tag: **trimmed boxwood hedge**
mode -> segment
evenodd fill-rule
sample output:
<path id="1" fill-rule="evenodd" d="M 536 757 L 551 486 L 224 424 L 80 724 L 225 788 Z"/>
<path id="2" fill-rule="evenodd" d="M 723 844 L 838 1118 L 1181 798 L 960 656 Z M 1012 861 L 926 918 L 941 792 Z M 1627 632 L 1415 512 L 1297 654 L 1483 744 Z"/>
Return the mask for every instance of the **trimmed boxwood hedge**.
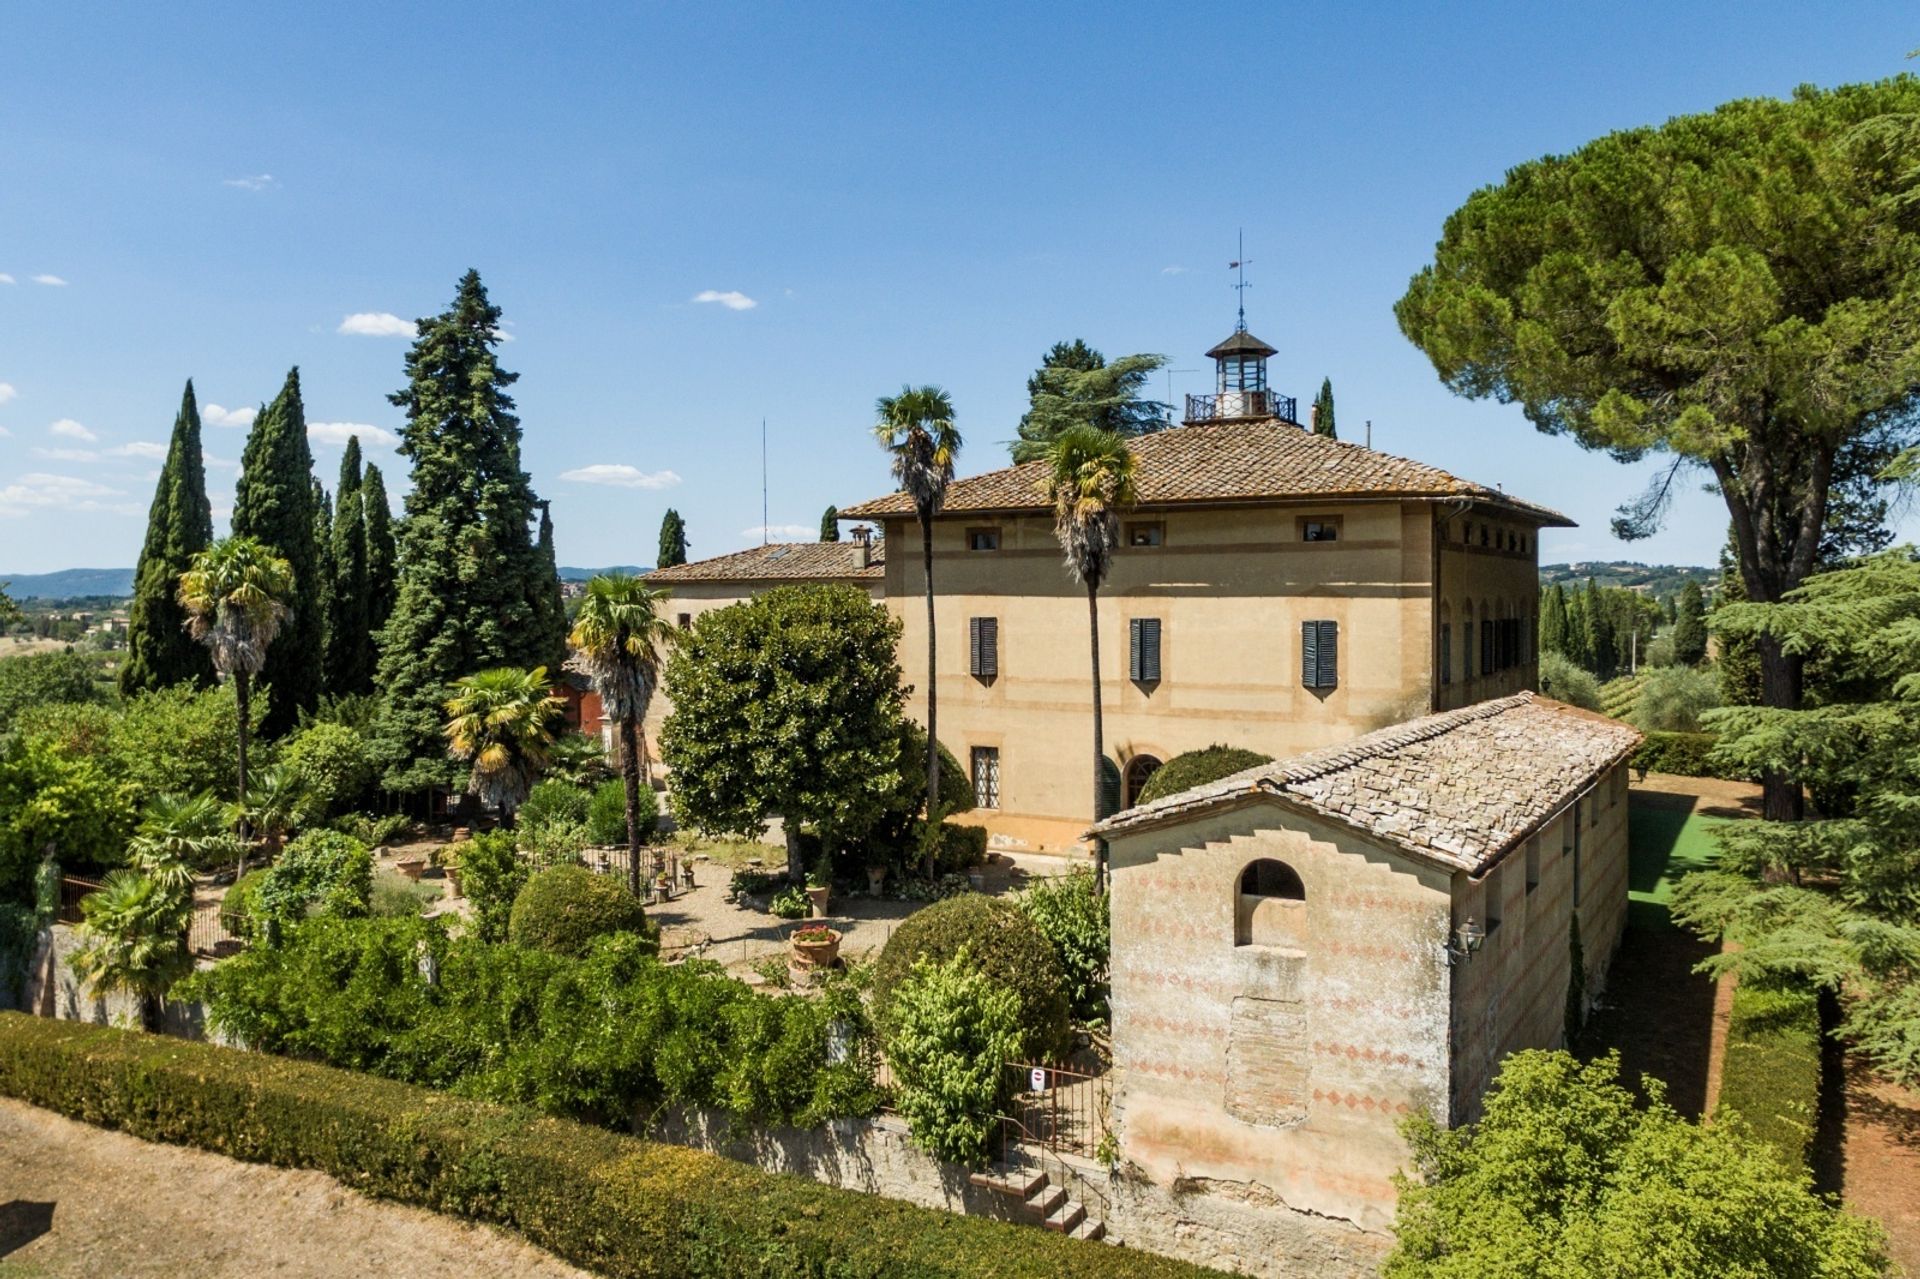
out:
<path id="1" fill-rule="evenodd" d="M 249 1161 L 324 1171 L 365 1193 L 508 1226 L 570 1262 L 614 1276 L 798 1279 L 935 1279 L 968 1276 L 1140 1279 L 1218 1274 L 1188 1263 L 1060 1237 L 1046 1231 L 968 1218 L 751 1168 L 719 1157 L 323 1066 L 141 1033 L 0 1012 L 0 1093 L 86 1122 Z"/>
<path id="2" fill-rule="evenodd" d="M 1057 1060 L 1066 1050 L 1070 1025 L 1066 973 L 1052 944 L 1031 917 L 1014 902 L 977 893 L 961 893 L 911 914 L 896 927 L 876 962 L 872 977 L 873 1006 L 884 1044 L 889 1035 L 894 991 L 910 976 L 915 960 L 924 957 L 937 964 L 947 962 L 966 947 L 978 967 L 1018 997 L 1022 1052 L 1031 1060 Z"/>
<path id="3" fill-rule="evenodd" d="M 1716 1111 L 1737 1112 L 1759 1138 L 1775 1148 L 1789 1167 L 1804 1167 L 1807 1161 L 1818 1119 L 1821 1083 L 1821 1028 L 1817 996 L 1811 992 L 1770 989 L 1740 984 L 1733 994 Z"/>
<path id="4" fill-rule="evenodd" d="M 1714 778 L 1728 780 L 1751 780 L 1739 771 L 1722 765 L 1711 755 L 1718 742 L 1717 734 L 1702 732 L 1651 731 L 1644 734 L 1644 741 L 1630 759 L 1630 767 L 1642 772 L 1658 772 L 1682 776 Z"/>
<path id="5" fill-rule="evenodd" d="M 1176 755 L 1153 773 L 1134 800 L 1139 805 L 1210 783 L 1252 767 L 1271 762 L 1271 756 L 1240 748 L 1218 744 Z"/>

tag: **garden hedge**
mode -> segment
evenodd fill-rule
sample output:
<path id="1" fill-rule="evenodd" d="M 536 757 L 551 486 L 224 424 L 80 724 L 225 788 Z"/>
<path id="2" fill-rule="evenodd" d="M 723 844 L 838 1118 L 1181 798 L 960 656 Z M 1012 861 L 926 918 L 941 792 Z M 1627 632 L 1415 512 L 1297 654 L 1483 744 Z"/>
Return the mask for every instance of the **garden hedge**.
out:
<path id="1" fill-rule="evenodd" d="M 1775 1148 L 1790 1167 L 1805 1167 L 1818 1118 L 1821 1083 L 1821 1029 L 1817 996 L 1810 992 L 1772 989 L 1740 984 L 1733 994 L 1716 1114 L 1723 1110 L 1739 1113 L 1757 1137 Z"/>
<path id="2" fill-rule="evenodd" d="M 642 902 L 632 895 L 623 877 L 595 873 L 577 865 L 560 865 L 535 873 L 519 891 L 511 909 L 508 930 L 511 943 L 573 957 L 583 956 L 596 938 L 618 932 L 647 933 L 647 923 Z"/>
<path id="3" fill-rule="evenodd" d="M 957 1277 L 1140 1279 L 1217 1274 L 1183 1262 L 943 1212 L 764 1172 L 719 1157 L 314 1064 L 140 1033 L 0 1012 L 0 1094 L 141 1138 L 192 1146 L 247 1161 L 323 1171 L 365 1193 L 507 1226 L 570 1262 L 618 1277 L 817 1279 L 939 1279 Z"/>
<path id="4" fill-rule="evenodd" d="M 961 893 L 909 915 L 894 930 L 876 962 L 872 979 L 873 1008 L 885 1042 L 894 992 L 910 974 L 915 960 L 922 957 L 944 964 L 966 947 L 977 965 L 1019 998 L 1022 1051 L 1033 1060 L 1058 1060 L 1068 1043 L 1069 1007 L 1066 974 L 1051 942 L 1031 917 L 1014 902 L 977 893 Z"/>
<path id="5" fill-rule="evenodd" d="M 1714 778 L 1729 780 L 1751 780 L 1736 770 L 1721 764 L 1711 755 L 1718 741 L 1717 734 L 1664 731 L 1652 731 L 1644 733 L 1644 741 L 1630 759 L 1630 767 L 1641 772 L 1659 772 L 1682 776 Z"/>
<path id="6" fill-rule="evenodd" d="M 1250 750 L 1218 744 L 1176 755 L 1153 773 L 1134 800 L 1139 805 L 1216 781 L 1249 768 L 1271 762 L 1272 757 Z"/>

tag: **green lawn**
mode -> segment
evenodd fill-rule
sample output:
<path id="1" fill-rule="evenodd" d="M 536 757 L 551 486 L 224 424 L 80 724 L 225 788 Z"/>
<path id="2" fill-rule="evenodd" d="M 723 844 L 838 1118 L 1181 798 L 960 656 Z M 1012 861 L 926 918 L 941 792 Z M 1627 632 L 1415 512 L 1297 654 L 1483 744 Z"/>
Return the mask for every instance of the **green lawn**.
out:
<path id="1" fill-rule="evenodd" d="M 1711 867 L 1719 852 L 1710 832 L 1728 819 L 1703 816 L 1675 808 L 1630 801 L 1629 820 L 1629 926 L 1650 929 L 1674 929 L 1670 908 L 1674 886 L 1689 873 Z"/>

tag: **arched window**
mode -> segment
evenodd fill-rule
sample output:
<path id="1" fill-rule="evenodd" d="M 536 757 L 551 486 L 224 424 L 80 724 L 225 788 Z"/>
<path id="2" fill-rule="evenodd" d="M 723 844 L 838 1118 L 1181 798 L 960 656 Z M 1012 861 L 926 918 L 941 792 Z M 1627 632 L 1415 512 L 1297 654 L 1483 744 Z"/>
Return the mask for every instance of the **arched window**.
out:
<path id="1" fill-rule="evenodd" d="M 1162 760 L 1151 755 L 1141 754 L 1132 757 L 1127 763 L 1124 774 L 1124 789 L 1125 805 L 1130 808 L 1138 804 L 1141 791 L 1162 765 Z"/>
<path id="2" fill-rule="evenodd" d="M 1297 872 L 1283 861 L 1264 858 L 1249 863 L 1240 874 L 1237 886 L 1235 918 L 1235 944 L 1299 949 L 1304 937 L 1305 886 Z"/>

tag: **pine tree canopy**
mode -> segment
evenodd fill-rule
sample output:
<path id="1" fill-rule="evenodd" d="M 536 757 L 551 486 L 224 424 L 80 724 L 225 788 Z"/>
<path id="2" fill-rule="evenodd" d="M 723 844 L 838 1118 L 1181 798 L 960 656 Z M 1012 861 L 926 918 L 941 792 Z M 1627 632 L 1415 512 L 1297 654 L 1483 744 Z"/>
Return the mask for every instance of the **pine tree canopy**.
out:
<path id="1" fill-rule="evenodd" d="M 388 787 L 402 791 L 459 781 L 459 771 L 445 756 L 442 707 L 455 680 L 479 671 L 506 666 L 529 668 L 550 662 L 557 641 L 540 602 L 558 587 L 535 539 L 536 498 L 521 464 L 521 430 L 508 389 L 518 377 L 497 362 L 501 310 L 490 302 L 477 272 L 467 272 L 448 311 L 421 321 L 405 362 L 410 384 L 389 399 L 407 412 L 399 452 L 410 461 L 412 481 L 397 541 L 398 581 L 394 605 L 381 634 L 376 682 L 387 700 L 376 748 Z"/>
<path id="2" fill-rule="evenodd" d="M 174 425 L 167 457 L 157 481 L 146 535 L 137 568 L 128 631 L 128 657 L 119 674 L 120 690 L 129 695 L 182 683 L 211 686 L 215 674 L 206 649 L 187 635 L 185 614 L 177 600 L 179 580 L 195 554 L 212 543 L 211 507 L 206 493 L 200 422 L 194 390 L 188 380 Z"/>
<path id="3" fill-rule="evenodd" d="M 319 509 L 297 367 L 289 372 L 281 393 L 257 415 L 244 449 L 231 526 L 234 537 L 252 537 L 288 563 L 293 575 L 291 614 L 268 655 L 260 680 L 268 688 L 269 706 L 261 731 L 268 737 L 283 735 L 295 726 L 300 712 L 314 710 L 323 691 L 325 670 L 323 557 L 318 539 Z"/>
<path id="4" fill-rule="evenodd" d="M 1777 602 L 1820 564 L 1833 490 L 1851 443 L 1887 427 L 1897 448 L 1916 441 L 1920 389 L 1920 115 L 1920 78 L 1902 76 L 1827 90 L 1801 87 L 1788 100 L 1750 98 L 1660 124 L 1612 133 L 1570 152 L 1518 164 L 1448 217 L 1432 263 L 1415 276 L 1395 310 L 1402 330 L 1430 359 L 1444 383 L 1461 395 L 1519 403 L 1536 427 L 1628 462 L 1658 452 L 1674 459 L 1644 495 L 1622 507 L 1614 529 L 1622 537 L 1647 536 L 1658 526 L 1682 469 L 1704 469 L 1729 509 L 1739 573 L 1753 602 Z M 1763 637 L 1758 643 L 1764 700 L 1777 708 L 1799 705 L 1800 664 Z M 1769 775 L 1764 810 L 1771 819 L 1797 817 L 1800 797 Z"/>
<path id="5" fill-rule="evenodd" d="M 837 542 L 841 540 L 838 522 L 838 508 L 830 504 L 823 513 L 821 521 L 819 540 L 824 543 Z"/>
<path id="6" fill-rule="evenodd" d="M 1323 378 L 1323 383 L 1314 401 L 1313 429 L 1316 434 L 1329 438 L 1337 438 L 1333 392 L 1329 378 Z"/>
<path id="7" fill-rule="evenodd" d="M 1151 375 L 1167 364 L 1166 356 L 1146 354 L 1123 356 L 1110 362 L 1078 338 L 1072 343 L 1056 343 L 1028 382 L 1030 407 L 1017 426 L 1018 439 L 1011 445 L 1014 462 L 1033 460 L 1043 455 L 1046 445 L 1071 426 L 1087 425 L 1129 436 L 1162 429 L 1167 423 L 1170 406 L 1142 397 Z"/>
<path id="8" fill-rule="evenodd" d="M 660 533 L 656 567 L 669 567 L 686 564 L 688 549 L 684 521 L 675 508 L 668 508 L 663 517 Z"/>

